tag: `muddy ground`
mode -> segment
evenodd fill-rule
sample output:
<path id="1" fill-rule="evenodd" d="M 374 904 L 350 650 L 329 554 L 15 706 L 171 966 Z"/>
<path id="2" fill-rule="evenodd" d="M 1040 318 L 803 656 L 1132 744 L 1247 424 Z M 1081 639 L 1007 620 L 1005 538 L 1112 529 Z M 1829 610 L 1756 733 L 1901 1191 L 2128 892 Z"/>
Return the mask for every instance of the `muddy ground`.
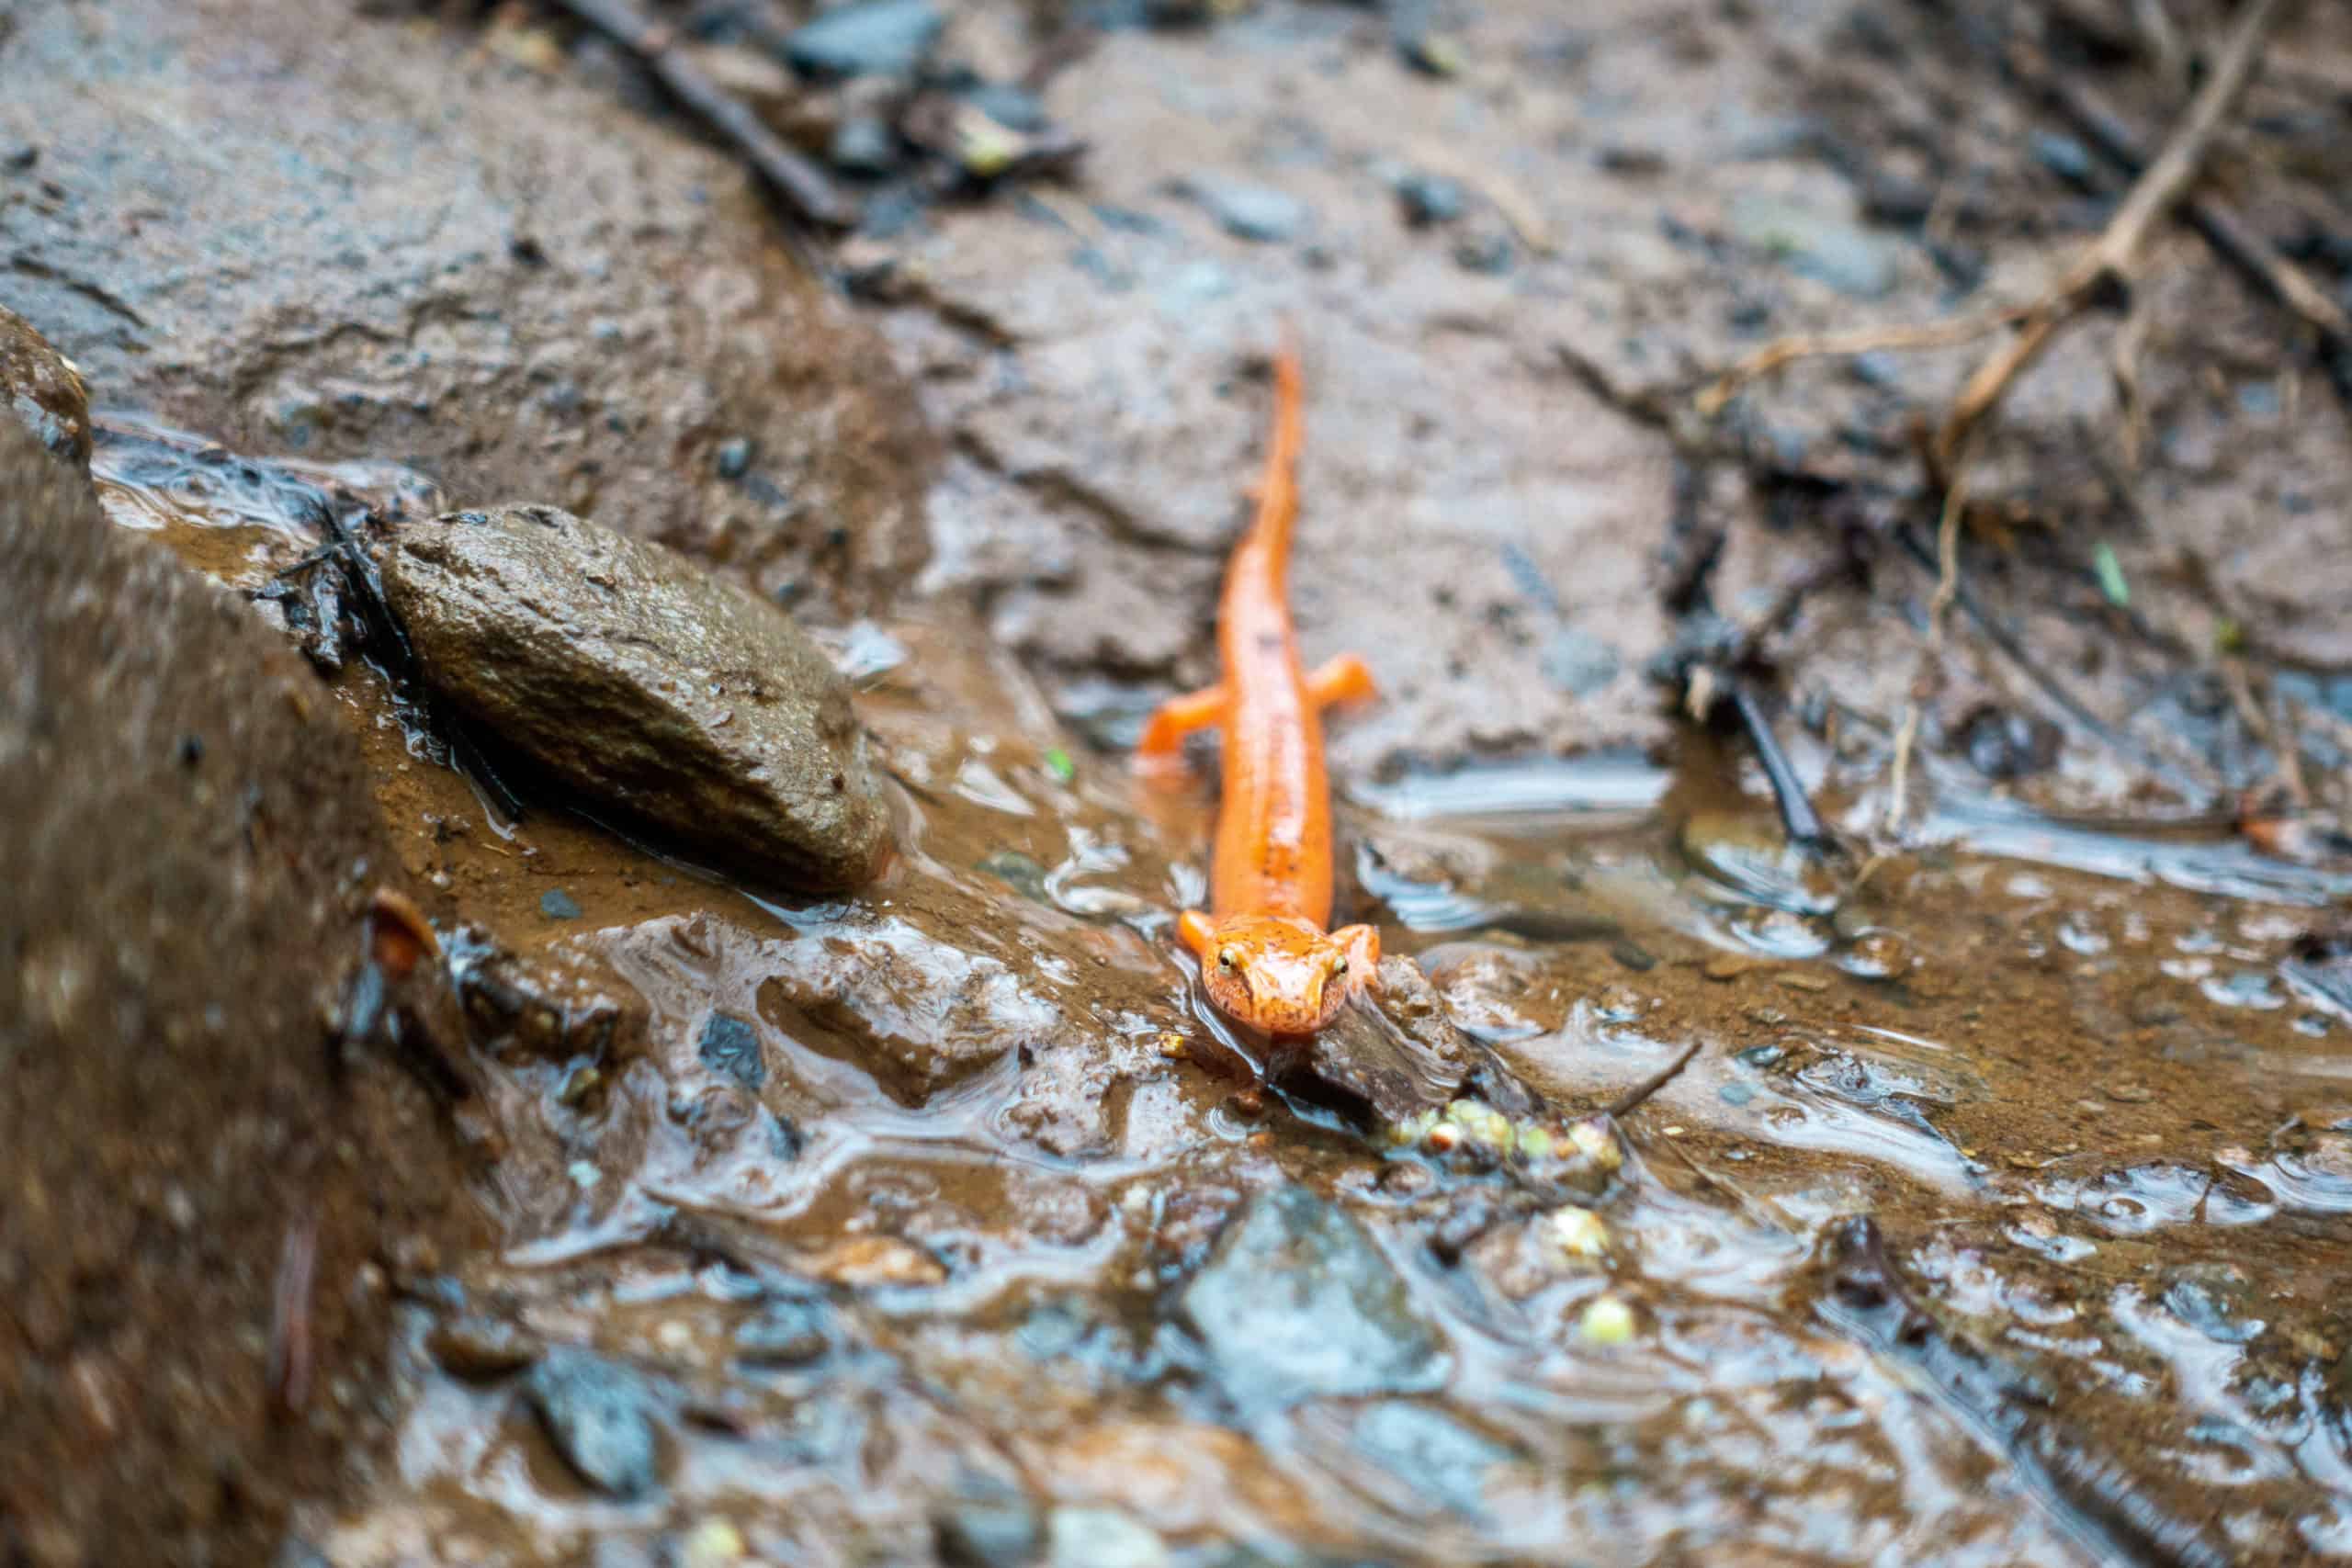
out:
<path id="1" fill-rule="evenodd" d="M 927 44 L 927 111 L 886 80 L 798 81 L 767 46 L 807 19 L 787 6 L 678 6 L 678 47 L 823 162 L 863 215 L 848 235 L 808 236 L 611 41 L 533 7 L 129 3 L 0 8 L 0 299 L 73 359 L 96 406 L 91 473 L 119 546 L 224 582 L 312 660 L 306 692 L 358 750 L 332 799 L 369 815 L 434 932 L 406 1162 L 493 1217 L 495 1247 L 327 1249 L 328 1288 L 372 1281 L 392 1365 L 344 1391 L 379 1414 L 234 1527 L 337 1568 L 431 1563 L 2303 1562 L 2352 1553 L 2351 1329 L 2337 1301 L 2352 1211 L 2344 768 L 2352 750 L 2352 443 L 2323 356 L 2188 227 L 2162 229 L 2126 310 L 2094 311 L 2018 387 L 1971 450 L 1951 602 L 1939 611 L 1939 502 L 1917 446 L 1988 344 L 1804 360 L 1702 412 L 1712 378 L 1778 337 L 1940 321 L 2030 299 L 2111 216 L 2129 181 L 2018 80 L 2017 43 L 2157 141 L 2232 21 L 2220 5 L 1174 6 L 959 6 Z M 899 852 L 860 892 L 793 896 L 521 765 L 333 598 L 366 599 L 343 529 L 381 549 L 437 511 L 553 505 L 670 547 L 793 615 L 854 682 Z M 1264 356 L 1286 321 L 1303 342 L 1310 399 L 1294 598 L 1306 653 L 1364 652 L 1385 694 L 1333 728 L 1343 905 L 1413 966 L 1318 1052 L 1272 1056 L 1209 1013 L 1167 927 L 1203 883 L 1210 793 L 1144 789 L 1119 755 L 1151 701 L 1211 679 L 1214 592 L 1265 420 Z M 2312 3 L 2276 38 L 2206 189 L 2349 305 L 2352 23 Z M 231 931 L 236 961 L 336 995 L 369 928 L 354 884 L 315 931 Z M 281 1269 L 282 1174 L 195 1210 L 242 1279 Z M 931 130 L 942 96 L 1079 156 L 997 179 Z M 0 1561 L 107 1561 L 56 1498 L 0 1489 Z M 1792 830 L 1728 700 L 1702 726 L 1682 710 L 1689 670 L 1750 698 L 1823 829 Z M 192 1495 L 197 1456 L 135 1419 L 105 1428 L 126 1477 Z M 117 1133 L 95 1098 L 40 1130 L 61 1158 Z M 172 1323 L 185 1300 L 140 1285 L 118 1303 L 131 1325 Z M 220 1314 L 270 1348 L 258 1298 L 228 1292 Z M 125 952 L 192 961 L 125 928 Z"/>

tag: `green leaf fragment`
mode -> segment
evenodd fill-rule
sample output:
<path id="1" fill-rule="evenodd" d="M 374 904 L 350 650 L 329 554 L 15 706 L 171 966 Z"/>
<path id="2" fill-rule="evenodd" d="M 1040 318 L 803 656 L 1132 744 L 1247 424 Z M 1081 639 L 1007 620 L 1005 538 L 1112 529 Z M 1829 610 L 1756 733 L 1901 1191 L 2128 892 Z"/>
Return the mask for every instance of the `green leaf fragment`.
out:
<path id="1" fill-rule="evenodd" d="M 2111 545 L 2102 541 L 2095 547 L 2094 565 L 2102 591 L 2110 604 L 2118 607 L 2129 606 L 2130 590 L 2120 561 Z"/>

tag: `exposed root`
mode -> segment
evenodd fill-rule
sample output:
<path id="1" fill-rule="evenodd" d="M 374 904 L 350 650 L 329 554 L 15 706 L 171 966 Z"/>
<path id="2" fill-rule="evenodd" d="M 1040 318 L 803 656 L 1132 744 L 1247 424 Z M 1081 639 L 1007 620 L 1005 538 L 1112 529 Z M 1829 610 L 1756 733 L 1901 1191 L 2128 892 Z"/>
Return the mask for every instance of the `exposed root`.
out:
<path id="1" fill-rule="evenodd" d="M 2029 307 L 2002 307 L 1945 321 L 1920 324 L 1874 327 L 1828 334 L 1795 334 L 1770 342 L 1725 370 L 1693 397 L 1693 406 L 1703 418 L 1715 418 L 1745 385 L 1804 359 L 1821 357 L 1854 357 L 1872 352 L 1920 350 L 1961 345 L 1976 340 L 2024 318 Z"/>
<path id="2" fill-rule="evenodd" d="M 2320 341 L 2323 363 L 2340 397 L 2352 405 L 2352 315 L 2302 270 L 2286 259 L 2222 199 L 2211 194 L 2189 194 L 2180 207 L 2188 222 L 2223 262 L 2236 269 L 2263 294 L 2294 314 Z M 2102 154 L 2135 177 L 2149 167 L 2151 156 L 2142 139 L 2090 86 L 2054 73 L 2038 54 L 2018 48 L 2005 61 L 2011 74 L 2040 96 Z M 2297 62 L 2281 60 L 2270 68 L 2283 74 L 2291 73 Z"/>
<path id="3" fill-rule="evenodd" d="M 1890 777 L 1889 799 L 1883 819 L 1883 830 L 1891 838 L 1900 838 L 1905 807 L 1910 761 L 1916 746 L 1920 722 L 1920 705 L 1916 699 L 1905 704 L 1903 717 L 1895 738 Z"/>
<path id="4" fill-rule="evenodd" d="M 2142 174 L 2104 231 L 2043 298 L 2029 309 L 2015 337 L 1985 359 L 1962 387 L 1934 438 L 1931 453 L 1936 469 L 1948 477 L 1971 432 L 1999 404 L 2016 380 L 2039 359 L 2064 327 L 2115 290 L 2128 288 L 2152 231 L 2188 195 L 2216 139 L 2248 85 L 2266 45 L 2292 0 L 2251 0 L 2211 74 L 2159 156 Z"/>

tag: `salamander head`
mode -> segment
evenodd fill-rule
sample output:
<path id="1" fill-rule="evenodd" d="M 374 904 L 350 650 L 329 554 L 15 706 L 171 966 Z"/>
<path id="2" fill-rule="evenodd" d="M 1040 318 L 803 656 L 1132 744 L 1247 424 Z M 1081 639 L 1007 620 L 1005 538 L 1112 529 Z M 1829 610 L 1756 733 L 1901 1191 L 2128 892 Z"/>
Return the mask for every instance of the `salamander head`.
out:
<path id="1" fill-rule="evenodd" d="M 1222 919 L 1208 929 L 1199 947 L 1204 987 L 1216 1009 L 1238 1022 L 1274 1035 L 1308 1035 L 1329 1025 L 1344 1007 L 1363 977 L 1351 977 L 1348 946 L 1306 920 L 1280 916 L 1241 915 Z"/>

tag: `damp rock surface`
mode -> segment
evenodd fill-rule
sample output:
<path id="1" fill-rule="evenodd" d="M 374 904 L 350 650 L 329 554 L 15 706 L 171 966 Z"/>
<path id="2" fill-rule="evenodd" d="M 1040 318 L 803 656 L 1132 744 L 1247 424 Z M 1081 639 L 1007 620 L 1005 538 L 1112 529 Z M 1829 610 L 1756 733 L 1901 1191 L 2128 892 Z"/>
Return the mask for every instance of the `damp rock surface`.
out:
<path id="1" fill-rule="evenodd" d="M 0 306 L 0 412 L 28 428 L 48 451 L 85 473 L 88 470 L 92 438 L 87 390 L 74 367 L 25 319 Z"/>
<path id="2" fill-rule="evenodd" d="M 1238 1216 L 1181 1298 L 1182 1315 L 1203 1339 L 1222 1387 L 1236 1403 L 1251 1407 L 1281 1406 L 1307 1398 L 1420 1392 L 1441 1384 L 1449 1363 L 1436 1333 L 1414 1308 L 1404 1282 L 1360 1224 L 1329 1201 L 1301 1188 L 1285 1187 L 1260 1195 Z"/>
<path id="3" fill-rule="evenodd" d="M 845 682 L 786 615 L 662 547 L 640 542 L 548 506 L 516 506 L 454 513 L 397 530 L 379 553 L 384 588 L 430 683 L 497 745 L 513 749 L 595 811 L 610 811 L 747 879 L 817 893 L 854 886 L 873 874 L 888 840 L 888 818 Z"/>

